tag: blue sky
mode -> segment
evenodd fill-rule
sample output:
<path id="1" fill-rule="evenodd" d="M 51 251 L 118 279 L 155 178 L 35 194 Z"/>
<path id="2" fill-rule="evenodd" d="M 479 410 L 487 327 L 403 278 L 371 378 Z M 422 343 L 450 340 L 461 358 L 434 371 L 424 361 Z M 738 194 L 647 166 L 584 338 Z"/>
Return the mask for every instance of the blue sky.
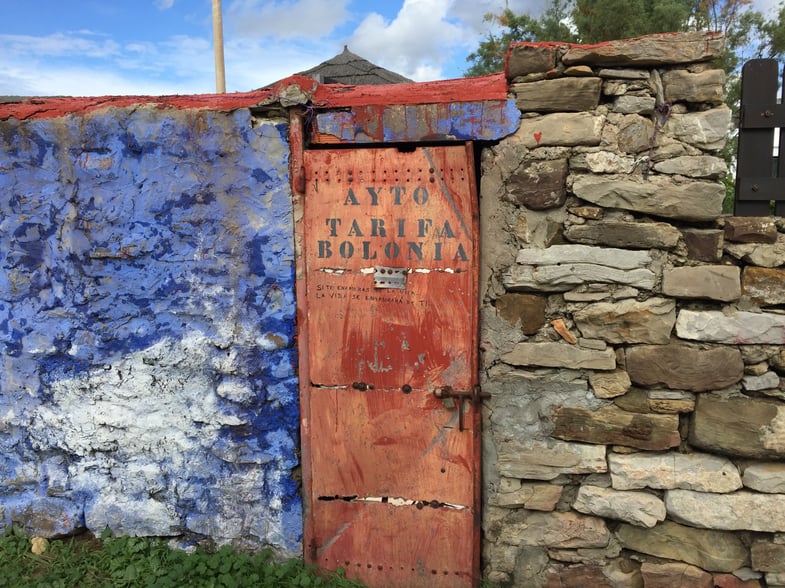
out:
<path id="1" fill-rule="evenodd" d="M 212 0 L 0 0 L 0 95 L 149 95 L 211 93 L 215 88 L 212 36 Z M 349 0 L 222 0 L 223 10 L 227 91 L 247 91 L 309 68 L 339 53 L 345 44 L 354 52 L 369 60 L 418 81 L 461 77 L 467 65 L 465 58 L 490 31 L 482 15 L 502 10 L 506 4 L 516 12 L 540 13 L 545 0 Z M 756 7 L 763 9 L 774 5 L 777 0 L 755 0 Z"/>
<path id="2" fill-rule="evenodd" d="M 215 91 L 211 0 L 0 0 L 0 95 L 148 95 L 209 93 Z M 351 51 L 417 81 L 461 77 L 466 67 L 466 57 L 490 30 L 482 15 L 504 8 L 505 0 L 222 0 L 223 12 L 227 92 L 250 90 L 311 67 L 338 54 L 347 43 Z M 519 11 L 539 6 L 545 0 L 510 0 L 510 7 Z"/>

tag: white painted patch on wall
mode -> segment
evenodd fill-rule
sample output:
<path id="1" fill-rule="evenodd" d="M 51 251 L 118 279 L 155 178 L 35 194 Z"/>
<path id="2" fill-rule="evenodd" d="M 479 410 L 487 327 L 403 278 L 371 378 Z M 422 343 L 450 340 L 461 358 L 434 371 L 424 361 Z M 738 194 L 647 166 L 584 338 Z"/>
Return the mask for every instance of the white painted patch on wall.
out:
<path id="1" fill-rule="evenodd" d="M 256 394 L 239 371 L 235 350 L 218 348 L 214 341 L 195 331 L 180 340 L 165 339 L 95 370 L 51 383 L 52 401 L 36 408 L 30 427 L 31 442 L 37 451 L 62 450 L 74 457 L 67 467 L 67 489 L 87 495 L 86 520 L 89 528 L 99 532 L 108 526 L 117 533 L 129 535 L 177 535 L 185 529 L 210 536 L 220 544 L 257 537 L 269 542 L 275 536 L 286 542 L 281 519 L 282 479 L 293 466 L 283 456 L 294 454 L 294 442 L 285 430 L 269 432 L 268 438 L 243 446 L 231 442 L 221 428 L 248 424 L 223 399 L 247 403 Z M 259 444 L 266 441 L 276 448 L 260 455 Z M 183 500 L 194 505 L 188 512 L 177 512 Z M 280 468 L 260 468 L 259 463 L 280 462 Z"/>

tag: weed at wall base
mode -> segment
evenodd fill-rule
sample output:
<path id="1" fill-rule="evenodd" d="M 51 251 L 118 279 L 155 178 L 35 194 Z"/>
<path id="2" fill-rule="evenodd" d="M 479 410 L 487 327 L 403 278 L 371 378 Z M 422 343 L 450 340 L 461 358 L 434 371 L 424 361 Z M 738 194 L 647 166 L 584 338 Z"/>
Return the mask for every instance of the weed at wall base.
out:
<path id="1" fill-rule="evenodd" d="M 170 549 L 164 540 L 138 537 L 96 538 L 90 534 L 50 541 L 47 550 L 37 555 L 31 552 L 31 540 L 21 532 L 14 530 L 0 536 L 0 588 L 226 588 L 296 588 L 362 588 L 361 583 L 345 578 L 342 572 L 326 574 L 296 558 L 282 562 L 275 560 L 271 549 L 255 553 L 241 553 L 227 545 L 212 553 L 198 547 L 193 553 Z"/>

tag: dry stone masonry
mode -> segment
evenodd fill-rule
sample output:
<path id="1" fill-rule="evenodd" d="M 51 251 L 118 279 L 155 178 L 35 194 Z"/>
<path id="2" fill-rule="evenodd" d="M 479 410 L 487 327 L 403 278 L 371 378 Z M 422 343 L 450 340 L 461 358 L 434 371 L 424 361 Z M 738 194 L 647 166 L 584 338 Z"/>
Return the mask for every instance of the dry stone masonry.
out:
<path id="1" fill-rule="evenodd" d="M 703 33 L 657 35 L 584 47 L 555 43 L 514 45 L 509 52 L 506 84 L 501 76 L 465 81 L 473 90 L 495 79 L 511 97 L 475 116 L 475 102 L 453 113 L 440 140 L 480 140 L 482 389 L 491 395 L 484 405 L 483 576 L 496 586 L 598 588 L 785 587 L 785 222 L 779 218 L 736 218 L 722 213 L 727 169 L 721 154 L 732 112 L 723 103 L 725 76 L 716 64 L 723 38 Z M 283 89 L 274 109 L 252 111 L 242 96 L 211 110 L 197 97 L 180 109 L 128 101 L 123 105 L 45 117 L 58 101 L 28 103 L 25 108 L 43 109 L 36 117 L 0 116 L 0 533 L 14 523 L 32 534 L 55 537 L 108 528 L 125 535 L 151 535 L 253 548 L 268 545 L 284 555 L 302 554 L 302 500 L 299 485 L 294 210 L 290 176 L 289 118 L 279 115 L 291 105 L 283 90 L 297 89 L 297 101 L 317 108 L 314 126 L 327 138 L 330 127 L 349 143 L 381 141 L 370 129 L 394 130 L 393 141 L 430 140 L 444 102 L 418 111 L 433 113 L 411 127 L 378 125 L 373 108 L 361 116 L 330 110 L 324 101 L 293 85 Z"/>
<path id="2" fill-rule="evenodd" d="M 708 33 L 659 35 L 586 47 L 553 43 L 513 45 L 506 70 L 522 119 L 519 131 L 483 152 L 481 198 L 483 225 L 482 310 L 483 389 L 493 395 L 486 407 L 485 453 L 484 574 L 492 582 L 525 587 L 785 586 L 785 327 L 785 223 L 776 218 L 736 218 L 722 214 L 726 165 L 720 155 L 731 123 L 731 112 L 723 103 L 725 76 L 716 64 L 723 39 Z"/>

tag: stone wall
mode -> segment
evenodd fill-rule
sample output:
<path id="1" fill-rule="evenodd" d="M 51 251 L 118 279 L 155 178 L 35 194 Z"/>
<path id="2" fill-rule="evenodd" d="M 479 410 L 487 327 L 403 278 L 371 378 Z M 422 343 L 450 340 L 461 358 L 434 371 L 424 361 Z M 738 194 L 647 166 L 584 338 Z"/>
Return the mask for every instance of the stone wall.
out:
<path id="1" fill-rule="evenodd" d="M 508 102 L 483 95 L 504 116 L 470 117 L 474 104 L 459 115 L 485 143 L 481 159 L 481 380 L 487 393 L 484 445 L 484 576 L 493 583 L 530 587 L 785 586 L 785 384 L 785 287 L 785 222 L 722 216 L 724 163 L 719 155 L 732 118 L 722 102 L 724 74 L 712 64 L 721 51 L 721 38 L 702 34 L 656 36 L 589 47 L 554 44 L 516 44 L 508 59 L 509 87 L 523 116 L 516 132 L 499 141 L 484 134 L 488 126 L 509 132 Z M 284 554 L 300 554 L 302 521 L 297 473 L 299 416 L 295 372 L 292 212 L 286 120 L 252 115 L 247 104 L 200 109 L 160 104 L 134 105 L 65 116 L 0 119 L 0 337 L 4 352 L 0 383 L 0 509 L 5 528 L 18 523 L 34 534 L 59 537 L 81 529 L 186 538 L 255 547 L 268 543 Z M 338 95 L 320 100 L 318 85 L 299 101 L 339 108 Z M 483 81 L 469 80 L 452 86 L 476 91 Z M 395 140 L 416 142 L 431 134 L 403 134 Z M 362 91 L 355 100 L 377 104 Z M 23 108 L 48 109 L 33 100 Z"/>
<path id="2" fill-rule="evenodd" d="M 483 244 L 481 345 L 483 390 L 492 394 L 485 415 L 484 575 L 491 581 L 518 586 L 664 586 L 783 586 L 785 579 L 785 321 L 781 307 L 785 300 L 785 226 L 781 220 L 722 216 L 724 163 L 719 155 L 732 118 L 723 101 L 724 74 L 711 62 L 721 51 L 721 38 L 702 34 L 657 36 L 590 47 L 526 43 L 511 48 L 507 73 L 523 117 L 518 132 L 483 152 L 481 198 Z"/>
<path id="3" fill-rule="evenodd" d="M 100 534 L 107 526 L 117 534 L 169 536 L 255 547 L 268 543 L 284 554 L 300 554 L 302 521 L 297 472 L 299 414 L 295 373 L 292 216 L 286 120 L 253 117 L 247 108 L 224 112 L 145 105 L 51 118 L 9 119 L 0 122 L 0 342 L 3 349 L 0 392 L 0 528 L 17 523 L 36 535 L 61 536 L 84 528 Z"/>

